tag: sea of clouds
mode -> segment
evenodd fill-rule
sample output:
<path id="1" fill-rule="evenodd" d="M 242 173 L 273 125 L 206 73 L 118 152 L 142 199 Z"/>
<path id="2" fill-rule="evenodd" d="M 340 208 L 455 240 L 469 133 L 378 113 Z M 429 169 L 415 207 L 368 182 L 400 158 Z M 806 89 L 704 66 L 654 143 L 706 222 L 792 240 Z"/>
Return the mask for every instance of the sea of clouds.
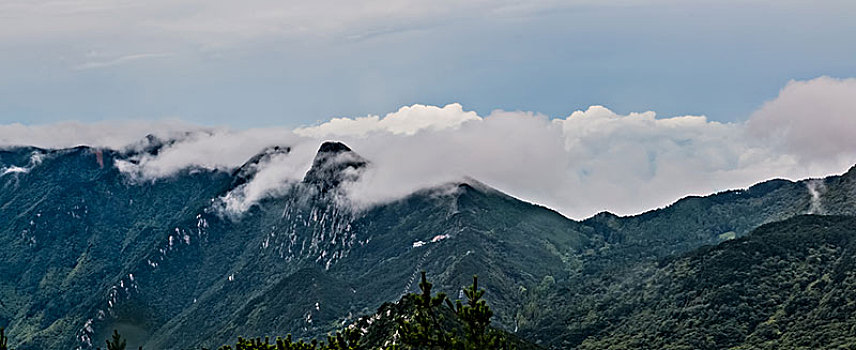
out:
<path id="1" fill-rule="evenodd" d="M 137 164 L 122 162 L 117 166 L 130 177 L 143 181 L 167 177 L 189 167 L 230 170 L 240 166 L 257 153 L 273 145 L 291 146 L 290 154 L 270 157 L 260 164 L 255 179 L 223 198 L 229 211 L 240 213 L 267 196 L 275 196 L 302 179 L 322 141 L 341 140 L 372 163 L 359 182 L 350 184 L 348 191 L 351 202 L 364 206 L 397 199 L 419 189 L 471 177 L 514 196 L 550 207 L 572 218 L 583 218 L 604 210 L 620 214 L 632 214 L 669 204 L 680 197 L 744 187 L 773 177 L 795 179 L 842 173 L 856 163 L 856 79 L 819 78 L 788 83 L 774 100 L 766 102 L 743 122 L 721 123 L 698 116 L 657 117 L 653 111 L 620 115 L 602 106 L 592 106 L 558 119 L 531 112 L 495 111 L 483 117 L 455 103 L 444 106 L 411 105 L 388 114 L 351 118 L 336 118 L 322 124 L 295 128 L 234 129 L 225 127 L 204 127 L 176 121 L 107 122 L 86 124 L 73 122 L 31 126 L 18 124 L 0 125 L 0 147 L 19 145 L 59 148 L 81 145 L 118 149 L 136 146 L 147 133 L 178 140 L 156 155 L 143 156 Z"/>

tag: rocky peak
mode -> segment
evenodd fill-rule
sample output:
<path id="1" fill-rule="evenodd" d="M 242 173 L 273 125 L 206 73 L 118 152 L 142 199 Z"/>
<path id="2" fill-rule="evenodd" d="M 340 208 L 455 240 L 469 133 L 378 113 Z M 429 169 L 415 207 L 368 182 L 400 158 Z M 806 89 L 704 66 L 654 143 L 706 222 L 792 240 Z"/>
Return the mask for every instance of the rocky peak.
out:
<path id="1" fill-rule="evenodd" d="M 327 192 L 338 187 L 341 183 L 356 181 L 369 163 L 364 158 L 354 152 L 347 146 L 340 142 L 333 142 L 329 141 L 323 143 L 320 147 L 314 159 L 312 166 L 305 176 L 303 182 L 309 184 L 314 184 L 323 193 Z"/>

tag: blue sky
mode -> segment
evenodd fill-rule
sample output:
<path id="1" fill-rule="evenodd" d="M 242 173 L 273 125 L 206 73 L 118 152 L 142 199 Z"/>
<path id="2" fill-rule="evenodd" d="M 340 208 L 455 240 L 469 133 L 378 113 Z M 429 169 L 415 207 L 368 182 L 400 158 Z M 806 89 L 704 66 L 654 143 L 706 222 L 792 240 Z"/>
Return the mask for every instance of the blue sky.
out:
<path id="1" fill-rule="evenodd" d="M 805 80 L 824 75 L 841 78 L 856 77 L 856 3 L 849 1 L 542 1 L 519 3 L 512 1 L 421 1 L 309 2 L 255 0 L 241 3 L 222 1 L 152 1 L 145 4 L 102 0 L 28 1 L 0 0 L 0 11 L 6 19 L 0 25 L 0 123 L 41 124 L 67 120 L 89 121 L 174 118 L 194 123 L 242 128 L 276 125 L 290 127 L 320 123 L 333 117 L 388 113 L 415 103 L 442 106 L 455 101 L 483 116 L 495 109 L 534 111 L 558 118 L 592 105 L 603 105 L 619 113 L 653 110 L 660 116 L 705 115 L 716 121 L 743 121 L 791 80 Z"/>

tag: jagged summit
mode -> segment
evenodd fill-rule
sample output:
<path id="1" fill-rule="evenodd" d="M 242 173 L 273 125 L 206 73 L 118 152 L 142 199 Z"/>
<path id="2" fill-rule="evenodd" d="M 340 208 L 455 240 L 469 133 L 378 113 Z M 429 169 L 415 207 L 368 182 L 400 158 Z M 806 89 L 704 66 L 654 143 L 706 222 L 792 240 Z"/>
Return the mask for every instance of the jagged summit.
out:
<path id="1" fill-rule="evenodd" d="M 320 147 L 318 151 L 319 154 L 324 153 L 334 153 L 349 152 L 353 152 L 348 146 L 343 143 L 335 141 L 325 141 Z"/>
<path id="2" fill-rule="evenodd" d="M 327 141 L 320 146 L 311 167 L 305 176 L 303 182 L 316 185 L 319 190 L 324 193 L 336 188 L 343 182 L 352 182 L 357 180 L 369 162 L 365 159 L 351 150 L 348 146 L 340 142 Z"/>

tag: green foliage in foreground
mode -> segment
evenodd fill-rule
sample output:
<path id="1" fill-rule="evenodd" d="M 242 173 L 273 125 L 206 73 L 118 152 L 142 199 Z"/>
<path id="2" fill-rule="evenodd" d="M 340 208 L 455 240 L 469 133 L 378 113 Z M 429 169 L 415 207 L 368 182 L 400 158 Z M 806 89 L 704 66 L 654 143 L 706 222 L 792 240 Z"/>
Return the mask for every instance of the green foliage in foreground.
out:
<path id="1" fill-rule="evenodd" d="M 326 341 L 312 340 L 308 342 L 304 340 L 293 341 L 291 335 L 271 342 L 270 337 L 250 339 L 239 337 L 234 346 L 224 345 L 218 350 L 349 350 L 356 349 L 417 350 L 449 349 L 460 350 L 519 349 L 522 342 L 504 332 L 490 327 L 490 321 L 493 313 L 483 298 L 485 290 L 478 287 L 478 276 L 473 276 L 473 284 L 463 290 L 467 298 L 466 304 L 459 300 L 454 303 L 443 293 L 432 294 L 432 284 L 427 281 L 426 274 L 423 270 L 419 286 L 422 293 L 405 295 L 398 304 L 404 308 L 381 307 L 377 314 L 371 317 L 373 322 L 360 322 L 364 327 L 356 327 L 356 324 L 327 336 Z M 395 320 L 381 320 L 384 316 Z"/>
<path id="2" fill-rule="evenodd" d="M 107 350 L 125 350 L 126 346 L 126 340 L 122 339 L 117 330 L 114 330 L 112 336 L 112 340 L 106 340 Z"/>
<path id="3" fill-rule="evenodd" d="M 412 319 L 399 321 L 399 329 L 402 344 L 391 345 L 386 349 L 452 349 L 469 350 L 492 349 L 510 349 L 516 347 L 508 341 L 506 334 L 490 327 L 490 320 L 493 313 L 482 297 L 486 291 L 478 287 L 478 276 L 473 276 L 473 284 L 463 290 L 467 298 L 466 306 L 459 299 L 454 306 L 444 293 L 431 294 L 432 284 L 427 281 L 425 272 L 422 272 L 421 281 L 419 285 L 422 293 L 414 296 L 416 303 L 416 310 Z M 453 311 L 453 319 L 463 323 L 463 327 L 457 327 L 450 329 L 444 323 L 444 312 Z M 459 333 L 463 329 L 463 336 Z M 447 310 L 441 309 L 448 306 Z"/>

